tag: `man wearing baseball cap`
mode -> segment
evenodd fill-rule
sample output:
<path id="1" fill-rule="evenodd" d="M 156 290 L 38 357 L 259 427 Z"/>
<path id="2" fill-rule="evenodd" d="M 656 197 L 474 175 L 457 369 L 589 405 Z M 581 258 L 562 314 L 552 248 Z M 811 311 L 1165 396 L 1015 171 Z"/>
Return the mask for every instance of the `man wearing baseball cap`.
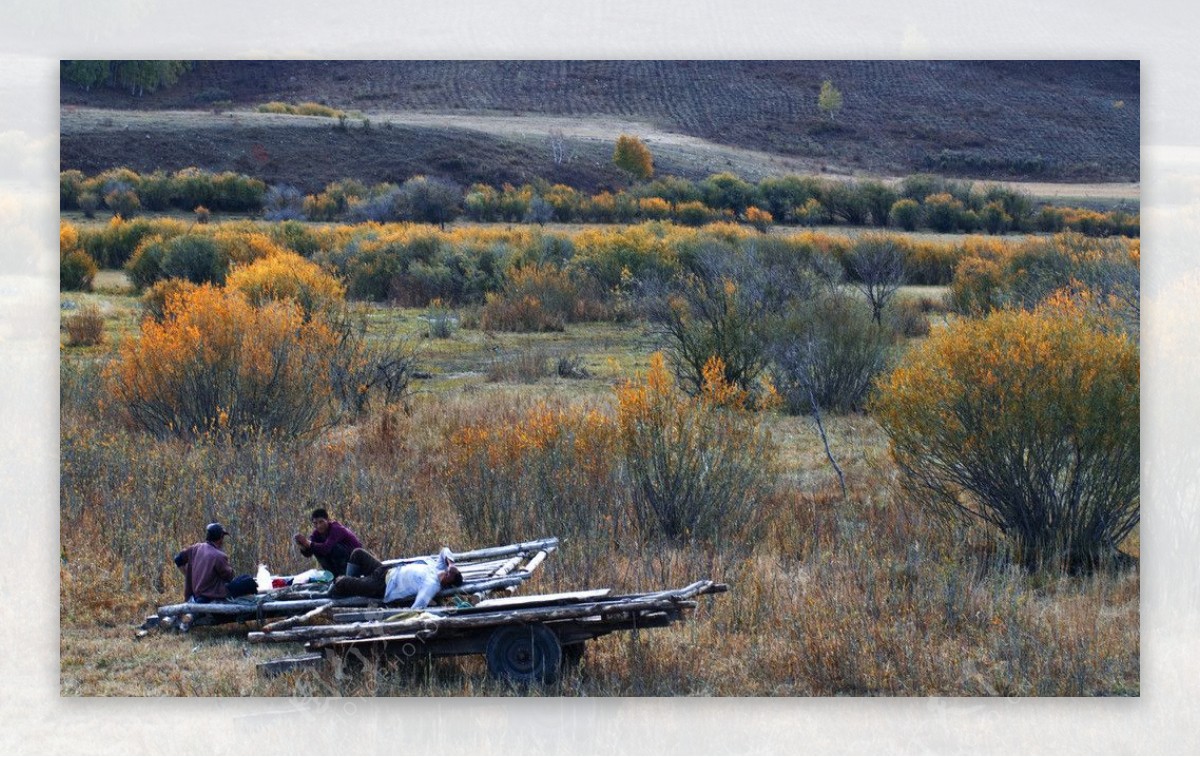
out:
<path id="1" fill-rule="evenodd" d="M 253 577 L 244 574 L 235 578 L 227 556 L 223 549 L 224 536 L 230 535 L 220 523 L 214 522 L 207 525 L 205 539 L 179 552 L 174 559 L 175 564 L 183 571 L 185 578 L 185 601 L 198 603 L 217 602 L 236 597 L 255 593 L 257 587 Z"/>

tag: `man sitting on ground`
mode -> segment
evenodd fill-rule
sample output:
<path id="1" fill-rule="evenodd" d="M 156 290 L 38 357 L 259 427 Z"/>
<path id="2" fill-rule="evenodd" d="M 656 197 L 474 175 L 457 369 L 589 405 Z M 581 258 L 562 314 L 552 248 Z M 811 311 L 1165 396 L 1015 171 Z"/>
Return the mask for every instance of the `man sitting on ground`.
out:
<path id="1" fill-rule="evenodd" d="M 311 516 L 314 529 L 311 535 L 306 538 L 300 533 L 295 534 L 294 538 L 305 557 L 315 556 L 321 567 L 333 574 L 334 578 L 347 574 L 347 566 L 350 555 L 356 549 L 361 549 L 362 545 L 357 536 L 348 528 L 336 521 L 330 520 L 327 510 L 323 508 L 318 508 L 313 511 Z"/>
<path id="2" fill-rule="evenodd" d="M 257 589 L 255 580 L 250 575 L 241 575 L 235 578 L 227 556 L 223 551 L 223 539 L 228 533 L 221 524 L 214 522 L 206 526 L 206 541 L 197 543 L 179 552 L 174 559 L 175 564 L 183 571 L 185 578 L 185 601 L 195 603 L 219 602 L 228 599 L 255 593 Z"/>
<path id="3" fill-rule="evenodd" d="M 444 547 L 437 559 L 427 558 L 398 565 L 389 569 L 370 553 L 360 547 L 350 555 L 348 567 L 352 566 L 357 569 L 357 577 L 349 575 L 337 578 L 330 592 L 331 597 L 359 596 L 383 600 L 386 604 L 410 597 L 414 598 L 412 609 L 424 609 L 441 590 L 462 585 L 463 579 L 461 572 L 453 563 L 450 550 Z"/>

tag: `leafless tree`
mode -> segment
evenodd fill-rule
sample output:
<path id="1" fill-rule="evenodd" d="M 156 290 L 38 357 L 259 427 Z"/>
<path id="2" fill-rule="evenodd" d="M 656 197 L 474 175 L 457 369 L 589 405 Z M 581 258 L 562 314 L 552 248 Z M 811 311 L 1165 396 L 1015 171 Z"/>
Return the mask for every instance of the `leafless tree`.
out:
<path id="1" fill-rule="evenodd" d="M 876 324 L 882 325 L 882 313 L 888 302 L 896 294 L 904 279 L 904 257 L 899 245 L 891 238 L 881 235 L 866 235 L 855 242 L 847 259 L 847 267 L 851 284 L 864 294 L 872 310 L 872 316 Z"/>
<path id="2" fill-rule="evenodd" d="M 554 128 L 549 131 L 548 138 L 551 149 L 552 158 L 555 165 L 560 165 L 567 161 L 567 148 L 565 135 L 560 129 Z"/>

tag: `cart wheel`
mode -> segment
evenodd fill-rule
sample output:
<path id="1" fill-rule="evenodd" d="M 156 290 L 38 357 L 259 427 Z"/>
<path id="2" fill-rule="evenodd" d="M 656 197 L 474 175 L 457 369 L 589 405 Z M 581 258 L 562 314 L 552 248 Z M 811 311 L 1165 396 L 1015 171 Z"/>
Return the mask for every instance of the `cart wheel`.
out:
<path id="1" fill-rule="evenodd" d="M 586 646 L 585 642 L 578 642 L 567 644 L 562 646 L 562 651 L 563 665 L 571 667 L 578 667 L 582 662 L 586 652 Z"/>
<path id="2" fill-rule="evenodd" d="M 489 672 L 494 678 L 520 684 L 535 682 L 552 683 L 557 679 L 563 655 L 563 651 L 556 634 L 542 625 L 535 624 L 523 627 L 513 626 L 498 628 L 490 636 L 486 651 Z"/>

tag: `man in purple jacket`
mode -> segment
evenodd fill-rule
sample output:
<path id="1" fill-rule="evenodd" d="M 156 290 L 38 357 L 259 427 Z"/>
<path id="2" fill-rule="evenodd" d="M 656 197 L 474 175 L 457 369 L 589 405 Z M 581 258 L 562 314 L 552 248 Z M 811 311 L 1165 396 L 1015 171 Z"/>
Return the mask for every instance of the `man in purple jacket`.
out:
<path id="1" fill-rule="evenodd" d="M 331 572 L 335 578 L 346 574 L 348 561 L 351 553 L 363 547 L 357 536 L 348 528 L 336 521 L 330 520 L 327 511 L 323 508 L 317 508 L 312 513 L 313 533 L 307 538 L 301 533 L 297 533 L 294 538 L 305 557 L 315 556 L 322 568 Z"/>
<path id="2" fill-rule="evenodd" d="M 213 522 L 206 527 L 206 540 L 195 544 L 179 552 L 174 559 L 175 564 L 183 571 L 185 579 L 185 601 L 199 603 L 216 602 L 256 592 L 256 584 L 250 575 L 242 575 L 235 578 L 227 556 L 223 549 L 223 540 L 228 533 L 220 523 Z"/>

